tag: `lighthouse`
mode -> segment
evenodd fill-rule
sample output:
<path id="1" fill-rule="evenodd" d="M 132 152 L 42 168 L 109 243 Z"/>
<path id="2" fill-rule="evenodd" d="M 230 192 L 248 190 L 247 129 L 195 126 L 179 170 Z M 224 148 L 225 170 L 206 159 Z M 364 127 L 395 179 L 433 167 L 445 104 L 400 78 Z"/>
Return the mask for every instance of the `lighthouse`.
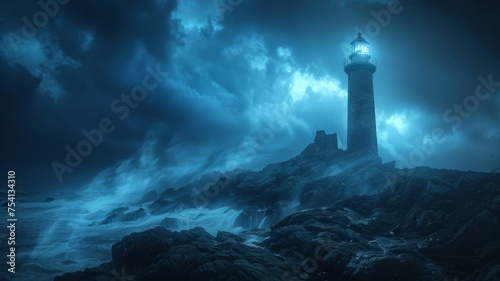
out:
<path id="1" fill-rule="evenodd" d="M 375 61 L 370 54 L 369 44 L 362 36 L 359 32 L 357 38 L 351 42 L 351 54 L 345 61 L 344 66 L 344 70 L 348 76 L 348 102 L 347 151 L 364 151 L 378 156 L 375 109 L 373 85 L 373 74 L 376 70 L 376 65 Z"/>

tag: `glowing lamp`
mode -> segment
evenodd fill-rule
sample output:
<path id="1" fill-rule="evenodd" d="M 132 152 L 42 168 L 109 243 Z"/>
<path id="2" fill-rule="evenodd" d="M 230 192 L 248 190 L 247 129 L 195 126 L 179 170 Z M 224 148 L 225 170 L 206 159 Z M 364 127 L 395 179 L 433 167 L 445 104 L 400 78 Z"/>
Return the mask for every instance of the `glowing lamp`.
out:
<path id="1" fill-rule="evenodd" d="M 369 55 L 369 43 L 362 37 L 361 33 L 357 33 L 358 37 L 353 41 L 351 42 L 351 46 L 352 52 L 351 56 L 354 55 Z"/>

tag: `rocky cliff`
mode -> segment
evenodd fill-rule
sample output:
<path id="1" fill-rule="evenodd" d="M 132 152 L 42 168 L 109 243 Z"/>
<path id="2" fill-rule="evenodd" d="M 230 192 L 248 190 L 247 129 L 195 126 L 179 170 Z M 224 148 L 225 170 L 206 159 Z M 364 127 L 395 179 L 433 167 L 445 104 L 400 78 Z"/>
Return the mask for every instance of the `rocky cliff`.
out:
<path id="1" fill-rule="evenodd" d="M 149 193 L 135 204 L 142 211 L 116 210 L 97 223 L 103 224 L 111 220 L 133 220 L 141 216 L 203 207 L 208 209 L 229 205 L 241 211 L 235 222 L 235 228 L 244 229 L 234 233 L 222 232 L 212 235 L 200 227 L 175 232 L 177 221 L 166 216 L 159 227 L 126 236 L 112 246 L 112 260 L 97 267 L 56 277 L 56 281 L 75 280 L 230 280 L 476 280 L 500 280 L 500 174 L 463 172 L 422 167 L 410 170 L 395 169 L 393 163 L 383 164 L 380 158 L 362 153 L 350 153 L 337 148 L 336 141 L 321 134 L 300 156 L 284 162 L 269 165 L 259 172 L 241 170 L 207 175 L 189 185 L 179 189 L 167 189 L 158 195 Z"/>

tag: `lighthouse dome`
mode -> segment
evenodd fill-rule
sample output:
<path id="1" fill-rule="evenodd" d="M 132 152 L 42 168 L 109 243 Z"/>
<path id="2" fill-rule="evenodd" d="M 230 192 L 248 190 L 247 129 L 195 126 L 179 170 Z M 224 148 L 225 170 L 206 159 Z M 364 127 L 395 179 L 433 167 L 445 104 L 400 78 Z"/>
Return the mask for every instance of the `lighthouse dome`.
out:
<path id="1" fill-rule="evenodd" d="M 352 54 L 350 55 L 369 55 L 369 43 L 363 38 L 361 33 L 357 33 L 358 37 L 353 40 L 350 45 L 351 45 Z"/>

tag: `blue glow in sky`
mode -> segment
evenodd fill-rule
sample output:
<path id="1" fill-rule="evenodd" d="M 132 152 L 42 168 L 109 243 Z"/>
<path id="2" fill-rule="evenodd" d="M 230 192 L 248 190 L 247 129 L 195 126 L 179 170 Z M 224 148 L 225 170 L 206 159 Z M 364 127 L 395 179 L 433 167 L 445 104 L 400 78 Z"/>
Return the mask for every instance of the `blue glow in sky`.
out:
<path id="1" fill-rule="evenodd" d="M 176 185 L 188 182 L 209 170 L 239 168 L 260 169 L 268 163 L 285 160 L 298 154 L 312 140 L 317 129 L 338 133 L 341 146 L 345 147 L 346 137 L 347 76 L 343 71 L 343 62 L 350 48 L 349 44 L 360 30 L 370 45 L 370 54 L 378 60 L 374 83 L 380 157 L 386 161 L 406 159 L 434 145 L 421 164 L 433 167 L 490 172 L 494 159 L 500 159 L 499 111 L 498 88 L 499 74 L 498 31 L 490 28 L 499 25 L 496 10 L 487 4 L 439 3 L 432 1 L 400 1 L 402 11 L 383 24 L 373 15 L 387 9 L 387 1 L 308 1 L 302 0 L 244 1 L 223 12 L 210 1 L 145 1 L 129 3 L 92 1 L 71 1 L 33 37 L 23 43 L 16 53 L 11 44 L 11 32 L 22 35 L 23 15 L 28 18 L 40 9 L 35 2 L 3 3 L 0 10 L 2 49 L 0 54 L 3 126 L 10 136 L 1 147 L 7 165 L 21 168 L 34 179 L 24 179 L 27 189 L 46 189 L 83 188 L 96 179 L 126 171 L 152 180 L 141 185 L 153 185 L 168 182 Z M 72 172 L 64 175 L 64 183 L 59 183 L 50 164 L 54 161 L 64 162 L 67 154 L 66 145 L 75 148 L 84 137 L 81 131 L 96 128 L 102 118 L 110 118 L 116 127 Z M 149 96 L 132 109 L 126 120 L 120 120 L 109 106 L 143 82 L 147 67 L 157 67 L 169 75 Z M 494 90 L 472 110 L 464 102 L 485 82 Z M 379 33 L 367 32 L 366 27 L 378 23 Z M 435 133 L 440 131 L 447 142 L 437 143 Z"/>

